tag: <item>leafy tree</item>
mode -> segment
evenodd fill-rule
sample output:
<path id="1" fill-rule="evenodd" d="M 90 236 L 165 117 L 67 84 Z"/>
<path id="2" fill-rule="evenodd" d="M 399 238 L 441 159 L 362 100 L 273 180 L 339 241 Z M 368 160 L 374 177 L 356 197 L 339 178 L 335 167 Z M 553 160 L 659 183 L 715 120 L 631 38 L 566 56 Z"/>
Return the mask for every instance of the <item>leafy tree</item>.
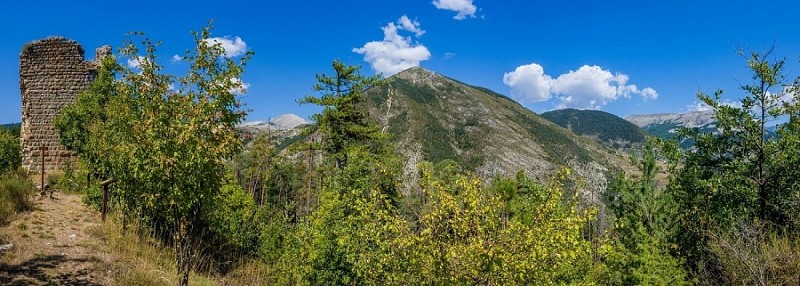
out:
<path id="1" fill-rule="evenodd" d="M 60 120 L 59 129 L 68 145 L 81 156 L 90 157 L 90 167 L 106 170 L 108 176 L 114 179 L 115 195 L 119 197 L 127 218 L 142 218 L 158 230 L 168 234 L 167 238 L 175 247 L 181 284 L 186 286 L 194 255 L 192 247 L 202 231 L 204 214 L 214 205 L 210 202 L 220 196 L 225 171 L 223 161 L 240 151 L 241 144 L 234 127 L 245 117 L 234 91 L 242 87 L 240 79 L 251 53 L 237 61 L 227 57 L 221 44 L 210 41 L 212 26 L 194 34 L 196 44 L 183 58 L 189 67 L 186 75 L 178 77 L 162 73 L 162 67 L 157 64 L 156 45 L 147 38 L 137 43 L 127 41 L 120 54 L 140 63 L 137 69 L 119 68 L 116 64 L 105 63 L 99 79 Z M 113 71 L 118 71 L 121 76 L 120 80 L 114 80 Z M 94 112 L 91 107 L 101 107 L 102 111 Z"/>
<path id="2" fill-rule="evenodd" d="M 697 141 L 697 151 L 686 153 L 684 173 L 699 176 L 700 184 L 695 185 L 711 190 L 697 190 L 686 184 L 681 184 L 689 197 L 708 196 L 722 204 L 712 204 L 710 211 L 720 215 L 711 218 L 717 222 L 723 222 L 722 216 L 737 218 L 755 217 L 781 225 L 785 222 L 785 213 L 775 207 L 780 190 L 784 189 L 779 183 L 787 173 L 782 171 L 789 169 L 784 159 L 790 150 L 781 148 L 785 139 L 792 140 L 787 127 L 781 128 L 785 136 L 775 137 L 769 135 L 768 124 L 787 114 L 782 105 L 785 91 L 781 90 L 784 79 L 782 72 L 784 64 L 782 60 L 769 62 L 769 53 L 762 54 L 753 53 L 748 60 L 748 65 L 753 73 L 753 83 L 741 85 L 741 89 L 747 93 L 738 106 L 723 104 L 721 99 L 722 91 L 718 91 L 712 96 L 698 92 L 698 98 L 714 109 L 720 134 L 698 132 L 694 130 L 683 130 L 683 135 Z"/>
<path id="3" fill-rule="evenodd" d="M 681 135 L 695 142 L 695 149 L 683 153 L 675 164 L 676 168 L 669 189 L 683 211 L 678 214 L 681 222 L 678 233 L 679 251 L 686 256 L 690 270 L 699 272 L 722 271 L 708 245 L 710 238 L 726 233 L 731 226 L 742 225 L 761 225 L 779 233 L 791 233 L 800 227 L 798 223 L 800 190 L 796 182 L 798 157 L 797 149 L 798 143 L 797 113 L 796 104 L 785 100 L 796 86 L 787 85 L 783 72 L 784 60 L 771 60 L 770 52 L 754 53 L 746 56 L 748 65 L 753 75 L 752 82 L 741 86 L 745 94 L 738 104 L 724 104 L 721 98 L 722 90 L 710 95 L 698 92 L 698 98 L 713 109 L 719 132 L 714 133 L 691 129 L 680 129 Z M 771 136 L 768 127 L 784 119 L 790 121 L 777 127 L 777 136 Z M 720 273 L 713 276 L 725 276 Z"/>
<path id="4" fill-rule="evenodd" d="M 92 84 L 77 97 L 76 102 L 65 107 L 54 121 L 54 126 L 59 132 L 60 143 L 69 149 L 81 154 L 82 160 L 88 160 L 95 164 L 101 161 L 100 154 L 94 153 L 92 147 L 96 142 L 90 141 L 95 130 L 89 130 L 94 127 L 102 127 L 108 117 L 106 105 L 111 98 L 119 93 L 116 78 L 118 73 L 122 71 L 122 67 L 117 64 L 114 57 L 109 56 L 101 59 L 101 66 Z"/>

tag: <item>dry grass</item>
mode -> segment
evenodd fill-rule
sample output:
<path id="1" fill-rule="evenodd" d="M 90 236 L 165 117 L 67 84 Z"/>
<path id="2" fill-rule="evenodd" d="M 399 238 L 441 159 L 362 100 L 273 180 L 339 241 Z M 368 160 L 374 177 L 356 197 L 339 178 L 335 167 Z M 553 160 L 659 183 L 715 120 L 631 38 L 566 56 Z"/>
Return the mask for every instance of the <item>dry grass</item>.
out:
<path id="1" fill-rule="evenodd" d="M 157 241 L 149 237 L 137 235 L 132 231 L 124 233 L 118 223 L 110 219 L 104 223 L 90 230 L 90 234 L 100 243 L 96 247 L 96 251 L 107 253 L 112 259 L 103 266 L 111 275 L 116 284 L 121 285 L 176 285 L 179 279 L 172 249 L 163 246 Z M 190 277 L 190 285 L 218 285 L 214 280 L 203 275 L 192 273 Z"/>
<path id="2" fill-rule="evenodd" d="M 131 230 L 124 235 L 119 223 L 112 218 L 106 222 L 90 230 L 90 234 L 98 243 L 95 247 L 97 252 L 106 253 L 111 259 L 103 265 L 104 271 L 109 273 L 117 285 L 176 285 L 179 279 L 175 261 L 174 249 L 165 246 L 150 235 L 137 235 Z M 224 276 L 192 272 L 189 281 L 189 285 L 270 285 L 270 273 L 265 265 L 258 261 L 248 261 Z M 208 268 L 208 259 L 201 256 L 196 262 L 203 265 Z M 136 228 L 131 225 L 130 229 Z"/>

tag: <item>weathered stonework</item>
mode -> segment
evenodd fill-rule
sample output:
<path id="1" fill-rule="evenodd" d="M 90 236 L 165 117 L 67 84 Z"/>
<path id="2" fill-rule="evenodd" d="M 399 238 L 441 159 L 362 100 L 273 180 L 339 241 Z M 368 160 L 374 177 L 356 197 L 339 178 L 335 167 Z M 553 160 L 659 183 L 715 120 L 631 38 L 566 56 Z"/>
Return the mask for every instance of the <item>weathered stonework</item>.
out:
<path id="1" fill-rule="evenodd" d="M 111 49 L 108 45 L 97 49 L 95 61 L 89 62 L 84 61 L 84 50 L 77 42 L 61 37 L 52 37 L 25 44 L 20 55 L 20 88 L 22 103 L 22 125 L 21 129 L 22 165 L 26 169 L 35 171 L 41 168 L 41 163 L 40 147 L 46 146 L 44 165 L 47 170 L 60 169 L 66 158 L 73 156 L 66 148 L 59 143 L 58 135 L 53 126 L 53 121 L 63 107 L 75 101 L 79 93 L 87 87 L 95 77 L 99 66 L 98 59 L 110 54 Z"/>

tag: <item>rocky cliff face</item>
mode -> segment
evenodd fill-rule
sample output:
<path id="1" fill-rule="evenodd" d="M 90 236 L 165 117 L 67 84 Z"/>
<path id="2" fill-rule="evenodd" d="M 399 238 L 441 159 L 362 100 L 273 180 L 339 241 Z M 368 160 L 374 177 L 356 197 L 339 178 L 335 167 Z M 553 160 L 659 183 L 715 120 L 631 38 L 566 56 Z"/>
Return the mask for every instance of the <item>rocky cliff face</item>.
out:
<path id="1" fill-rule="evenodd" d="M 713 111 L 704 111 L 700 112 L 674 113 L 635 115 L 625 117 L 625 119 L 641 127 L 650 135 L 664 139 L 669 139 L 677 137 L 677 129 L 681 127 L 698 128 L 702 131 L 707 132 L 718 132 L 716 122 Z M 683 148 L 690 148 L 694 145 L 693 141 L 684 139 L 679 142 Z"/>
<path id="2" fill-rule="evenodd" d="M 639 115 L 633 115 L 625 117 L 625 119 L 643 128 L 654 125 L 672 124 L 673 125 L 694 128 L 704 127 L 716 123 L 716 122 L 713 116 L 713 111 L 697 111 L 699 112 L 677 113 L 647 114 Z"/>

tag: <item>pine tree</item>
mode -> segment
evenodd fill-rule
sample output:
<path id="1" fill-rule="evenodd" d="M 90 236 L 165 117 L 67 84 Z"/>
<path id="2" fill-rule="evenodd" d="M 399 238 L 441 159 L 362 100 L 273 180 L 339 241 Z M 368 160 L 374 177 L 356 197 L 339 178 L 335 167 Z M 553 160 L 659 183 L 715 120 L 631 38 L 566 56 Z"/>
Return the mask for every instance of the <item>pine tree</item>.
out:
<path id="1" fill-rule="evenodd" d="M 332 65 L 334 72 L 333 76 L 322 73 L 316 75 L 318 83 L 313 86 L 313 90 L 321 93 L 319 97 L 307 96 L 300 101 L 301 104 L 314 104 L 324 107 L 323 112 L 311 116 L 316 122 L 319 131 L 323 137 L 320 148 L 334 160 L 334 164 L 337 169 L 343 169 L 347 164 L 348 158 L 346 150 L 350 147 L 358 145 L 367 146 L 373 151 L 379 151 L 385 144 L 380 142 L 385 138 L 376 125 L 370 121 L 364 97 L 364 90 L 382 83 L 379 75 L 368 77 L 359 74 L 360 67 L 347 65 L 337 59 L 333 61 Z"/>

